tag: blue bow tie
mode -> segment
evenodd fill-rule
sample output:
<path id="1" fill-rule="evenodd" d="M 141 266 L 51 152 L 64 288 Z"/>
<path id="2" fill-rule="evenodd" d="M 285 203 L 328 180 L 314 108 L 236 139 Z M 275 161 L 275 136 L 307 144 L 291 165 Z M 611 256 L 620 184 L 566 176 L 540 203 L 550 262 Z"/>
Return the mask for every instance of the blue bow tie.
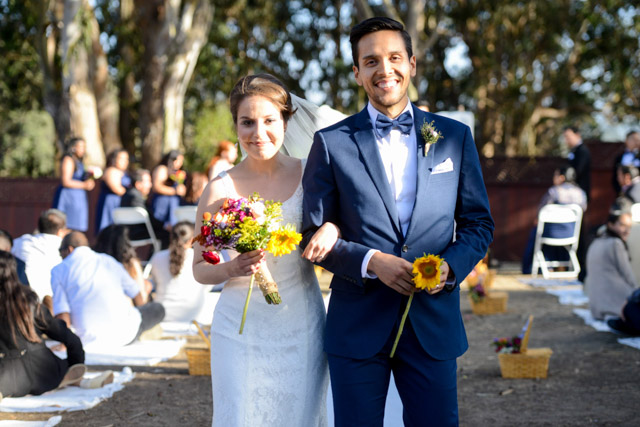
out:
<path id="1" fill-rule="evenodd" d="M 386 137 L 390 132 L 392 128 L 398 128 L 401 132 L 405 134 L 409 134 L 413 126 L 413 119 L 409 111 L 405 111 L 404 113 L 400 115 L 397 119 L 391 119 L 381 114 L 378 114 L 375 124 L 376 129 L 381 138 Z"/>

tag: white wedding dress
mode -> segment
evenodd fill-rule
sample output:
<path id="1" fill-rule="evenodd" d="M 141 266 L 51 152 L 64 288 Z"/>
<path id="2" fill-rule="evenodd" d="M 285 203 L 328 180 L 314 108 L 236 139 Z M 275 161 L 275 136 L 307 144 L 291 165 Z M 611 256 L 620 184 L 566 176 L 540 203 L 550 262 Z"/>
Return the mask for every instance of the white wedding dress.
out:
<path id="1" fill-rule="evenodd" d="M 217 427 L 253 426 L 293 426 L 327 426 L 326 400 L 328 383 L 328 368 L 322 346 L 325 321 L 325 308 L 312 264 L 302 258 L 300 248 L 288 255 L 277 257 L 267 254 L 267 264 L 278 286 L 282 301 L 279 305 L 268 305 L 256 284 L 249 305 L 243 335 L 238 334 L 243 309 L 250 280 L 249 276 L 230 279 L 224 286 L 214 312 L 211 329 L 211 361 L 213 400 L 213 425 Z M 292 223 L 300 231 L 302 219 L 302 186 L 300 182 L 295 192 L 282 206 L 283 224 Z M 223 172 L 221 176 L 228 197 L 239 198 L 229 174 Z"/>

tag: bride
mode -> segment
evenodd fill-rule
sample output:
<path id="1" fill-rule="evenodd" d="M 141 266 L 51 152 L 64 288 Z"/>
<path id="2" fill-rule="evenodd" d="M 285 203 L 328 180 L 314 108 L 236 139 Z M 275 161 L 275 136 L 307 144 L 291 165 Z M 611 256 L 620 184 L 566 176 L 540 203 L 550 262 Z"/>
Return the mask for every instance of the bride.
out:
<path id="1" fill-rule="evenodd" d="M 199 255 L 194 256 L 194 278 L 204 284 L 226 282 L 216 307 L 211 327 L 211 362 L 213 397 L 213 426 L 325 426 L 327 422 L 326 401 L 328 374 L 326 359 L 322 348 L 325 313 L 322 297 L 311 263 L 296 252 L 277 258 L 258 250 L 242 254 L 230 253 L 231 261 L 214 265 L 206 263 Z M 302 191 L 301 180 L 305 161 L 281 153 L 288 122 L 294 112 L 290 93 L 279 80 L 266 73 L 241 78 L 230 93 L 230 106 L 240 146 L 247 155 L 238 165 L 210 182 L 202 194 L 197 211 L 196 234 L 202 224 L 202 213 L 217 211 L 226 198 L 246 197 L 257 191 L 263 199 L 282 201 L 283 223 L 292 223 L 300 230 L 302 218 Z M 251 276 L 263 262 L 267 263 L 278 286 L 282 301 L 280 305 L 267 305 L 260 291 L 252 294 L 243 335 L 238 334 L 242 311 Z M 328 222 L 315 234 L 304 253 L 305 257 L 315 260 L 324 256 L 337 240 L 339 229 Z M 205 249 L 197 242 L 193 245 L 196 255 Z"/>

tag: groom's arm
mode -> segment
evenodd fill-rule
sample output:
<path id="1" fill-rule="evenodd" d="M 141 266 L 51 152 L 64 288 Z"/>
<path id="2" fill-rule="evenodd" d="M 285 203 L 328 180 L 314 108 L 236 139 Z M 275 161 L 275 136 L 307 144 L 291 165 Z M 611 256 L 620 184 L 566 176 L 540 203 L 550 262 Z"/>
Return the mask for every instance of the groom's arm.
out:
<path id="1" fill-rule="evenodd" d="M 341 219 L 339 213 L 339 190 L 335 180 L 330 157 L 322 132 L 316 132 L 314 138 L 303 177 L 304 196 L 303 201 L 303 238 L 300 247 L 305 248 L 316 231 L 326 222 L 331 222 L 339 226 Z M 358 286 L 364 286 L 361 270 L 363 260 L 371 248 L 339 238 L 333 248 L 319 265 L 336 275 Z"/>
<path id="2" fill-rule="evenodd" d="M 462 157 L 455 215 L 456 227 L 456 239 L 442 254 L 443 258 L 447 261 L 458 282 L 465 278 L 473 268 L 486 254 L 487 249 L 493 238 L 494 222 L 491 216 L 487 194 L 482 174 L 479 158 L 475 144 L 468 128 L 466 128 L 462 146 Z"/>

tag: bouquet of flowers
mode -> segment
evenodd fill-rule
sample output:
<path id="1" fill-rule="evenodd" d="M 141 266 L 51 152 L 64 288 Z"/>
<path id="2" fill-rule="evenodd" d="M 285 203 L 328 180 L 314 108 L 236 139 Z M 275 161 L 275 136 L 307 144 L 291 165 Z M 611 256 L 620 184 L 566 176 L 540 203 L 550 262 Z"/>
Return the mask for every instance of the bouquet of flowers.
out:
<path id="1" fill-rule="evenodd" d="M 263 201 L 256 192 L 250 198 L 226 199 L 219 211 L 213 215 L 207 211 L 203 215 L 203 223 L 199 235 L 193 238 L 208 250 L 202 252 L 203 259 L 212 264 L 216 264 L 221 260 L 217 252 L 226 249 L 233 249 L 240 253 L 244 253 L 259 249 L 265 249 L 276 257 L 292 252 L 300 242 L 302 236 L 296 232 L 292 225 L 282 225 L 281 202 Z M 264 262 L 257 273 L 251 276 L 251 281 L 243 313 L 240 329 L 240 334 L 242 333 L 254 281 L 257 282 L 268 304 L 280 304 L 281 300 L 277 286 Z"/>
<path id="2" fill-rule="evenodd" d="M 178 170 L 171 174 L 170 173 L 169 179 L 174 182 L 178 184 L 184 184 L 187 175 L 186 171 L 182 170 Z"/>
<path id="3" fill-rule="evenodd" d="M 465 279 L 465 281 L 469 288 L 469 294 L 474 302 L 478 302 L 482 300 L 487 294 L 484 286 L 484 282 L 488 274 L 488 266 L 482 259 L 474 268 Z"/>
<path id="4" fill-rule="evenodd" d="M 504 337 L 500 338 L 494 338 L 492 343 L 495 347 L 495 351 L 498 353 L 511 353 L 515 354 L 520 353 L 521 346 L 522 342 L 522 336 L 513 336 L 515 337 L 508 338 Z"/>

